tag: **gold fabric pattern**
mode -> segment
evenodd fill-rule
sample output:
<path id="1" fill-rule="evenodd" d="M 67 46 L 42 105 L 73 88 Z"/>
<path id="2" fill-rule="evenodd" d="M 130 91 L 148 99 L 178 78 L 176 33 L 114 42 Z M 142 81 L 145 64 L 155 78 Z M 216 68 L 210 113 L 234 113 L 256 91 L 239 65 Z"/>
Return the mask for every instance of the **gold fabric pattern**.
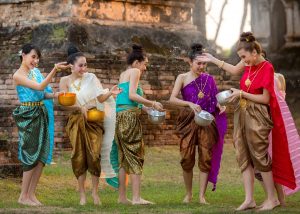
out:
<path id="1" fill-rule="evenodd" d="M 124 168 L 127 174 L 142 174 L 144 161 L 144 143 L 142 133 L 142 126 L 139 117 L 140 113 L 141 115 L 141 110 L 137 108 L 133 108 L 128 110 L 124 110 L 120 112 L 117 112 L 117 117 L 115 137 L 116 143 L 118 144 L 119 164 L 119 168 Z"/>
<path id="2" fill-rule="evenodd" d="M 72 147 L 72 153 L 71 157 L 72 167 L 74 173 L 77 178 L 88 170 L 91 174 L 100 177 L 101 169 L 100 164 L 100 160 L 101 144 L 103 136 L 104 131 L 102 123 L 96 122 L 87 122 L 82 113 L 80 112 L 75 112 L 70 115 L 66 128 L 67 136 L 68 134 Z"/>
<path id="3" fill-rule="evenodd" d="M 198 155 L 199 153 L 198 166 L 200 171 L 204 172 L 209 173 L 211 168 L 212 150 L 213 146 L 218 140 L 218 131 L 214 120 L 209 126 L 202 127 L 197 125 L 194 120 L 194 112 L 190 108 L 186 108 L 180 111 L 177 121 L 177 130 L 181 138 L 180 143 L 181 165 L 184 171 L 188 171 L 192 170 L 195 164 L 195 158 L 196 146 L 198 146 Z"/>
<path id="4" fill-rule="evenodd" d="M 234 114 L 234 134 L 233 138 L 238 164 L 242 172 L 245 170 L 248 164 L 252 164 L 256 169 L 260 171 L 265 172 L 271 171 L 271 159 L 268 153 L 268 148 L 269 144 L 268 137 L 273 125 L 270 115 L 269 111 L 269 107 L 266 105 L 255 103 L 248 100 L 246 107 L 242 108 L 238 105 L 236 110 Z"/>

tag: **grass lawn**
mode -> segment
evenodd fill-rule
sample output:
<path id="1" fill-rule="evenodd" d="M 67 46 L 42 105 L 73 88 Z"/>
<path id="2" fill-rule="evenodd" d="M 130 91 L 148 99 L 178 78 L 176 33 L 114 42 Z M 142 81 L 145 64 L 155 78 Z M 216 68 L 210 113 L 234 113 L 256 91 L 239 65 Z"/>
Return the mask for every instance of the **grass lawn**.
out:
<path id="1" fill-rule="evenodd" d="M 225 145 L 222 164 L 216 192 L 210 191 L 212 186 L 209 186 L 207 192 L 207 200 L 211 205 L 201 205 L 197 203 L 198 195 L 198 168 L 194 169 L 194 198 L 192 203 L 183 205 L 182 201 L 185 192 L 179 160 L 179 156 L 178 147 L 174 146 L 154 147 L 147 147 L 144 172 L 142 186 L 142 196 L 146 199 L 156 202 L 155 205 L 142 206 L 120 205 L 116 203 L 117 201 L 118 192 L 112 189 L 101 182 L 99 194 L 102 202 L 102 206 L 94 206 L 90 194 L 91 185 L 89 176 L 87 185 L 88 193 L 88 201 L 87 205 L 83 206 L 78 205 L 79 201 L 79 196 L 77 192 L 77 182 L 72 172 L 69 157 L 71 152 L 64 152 L 55 158 L 56 165 L 47 166 L 45 169 L 38 186 L 37 196 L 44 205 L 41 207 L 31 207 L 19 205 L 17 201 L 20 191 L 20 179 L 0 179 L 0 213 L 94 213 L 98 212 L 105 213 L 184 213 L 234 213 L 234 209 L 244 200 L 244 194 L 242 186 L 241 175 L 235 160 L 234 150 L 232 145 Z M 279 207 L 268 213 L 300 213 L 300 193 L 287 197 L 287 207 L 283 208 Z M 256 182 L 255 193 L 256 204 L 260 204 L 264 200 L 264 195 L 261 187 Z M 255 212 L 255 210 L 242 212 L 247 213 Z"/>

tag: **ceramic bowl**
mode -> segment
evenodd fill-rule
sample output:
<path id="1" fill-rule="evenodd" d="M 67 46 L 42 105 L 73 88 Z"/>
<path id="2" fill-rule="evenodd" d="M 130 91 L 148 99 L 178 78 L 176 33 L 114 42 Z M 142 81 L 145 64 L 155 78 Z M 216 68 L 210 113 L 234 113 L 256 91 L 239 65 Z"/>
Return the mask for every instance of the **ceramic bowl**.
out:
<path id="1" fill-rule="evenodd" d="M 103 122 L 104 120 L 104 115 L 105 115 L 104 111 L 96 110 L 98 109 L 94 108 L 87 111 L 87 121 L 92 122 Z"/>
<path id="2" fill-rule="evenodd" d="M 71 106 L 75 104 L 76 102 L 76 95 L 75 93 L 67 92 L 65 93 L 63 93 L 58 96 L 58 101 L 60 105 L 65 106 Z"/>

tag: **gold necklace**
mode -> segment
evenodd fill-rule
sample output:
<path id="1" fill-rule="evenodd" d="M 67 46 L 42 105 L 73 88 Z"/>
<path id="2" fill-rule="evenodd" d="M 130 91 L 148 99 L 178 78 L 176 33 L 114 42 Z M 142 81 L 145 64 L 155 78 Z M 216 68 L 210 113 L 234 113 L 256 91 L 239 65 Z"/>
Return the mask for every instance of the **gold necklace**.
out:
<path id="1" fill-rule="evenodd" d="M 200 89 L 198 85 L 195 80 L 197 79 L 194 80 L 194 81 L 199 91 L 198 96 L 199 99 L 202 99 L 205 95 L 205 93 L 203 91 L 207 83 L 208 78 L 208 74 L 206 80 L 206 81 L 204 85 L 205 86 L 202 86 L 202 82 L 201 80 L 201 85 L 202 89 Z"/>
<path id="2" fill-rule="evenodd" d="M 258 72 L 255 72 L 255 75 L 253 79 L 252 80 L 251 82 L 250 79 L 249 80 L 250 82 L 248 87 L 246 84 L 246 80 L 245 83 L 245 84 L 247 87 L 247 91 L 246 92 L 248 93 L 252 85 L 252 84 L 254 81 L 259 72 L 264 65 L 265 63 L 260 67 L 261 68 L 256 71 Z M 241 98 L 239 102 L 241 108 L 245 108 L 247 105 L 247 100 L 243 98 Z"/>
<path id="3" fill-rule="evenodd" d="M 265 65 L 265 61 L 262 66 L 260 68 L 256 69 L 256 71 L 252 74 L 250 75 L 252 67 L 251 65 L 250 67 L 247 78 L 245 81 L 245 86 L 248 87 L 250 86 L 253 80 L 252 81 L 250 80 L 251 76 L 257 74 L 255 73 L 259 73 L 257 72 Z"/>
<path id="4" fill-rule="evenodd" d="M 74 87 L 77 91 L 80 91 L 81 87 L 82 77 L 79 81 L 78 85 L 75 85 L 75 82 L 76 80 L 71 84 L 73 88 Z"/>

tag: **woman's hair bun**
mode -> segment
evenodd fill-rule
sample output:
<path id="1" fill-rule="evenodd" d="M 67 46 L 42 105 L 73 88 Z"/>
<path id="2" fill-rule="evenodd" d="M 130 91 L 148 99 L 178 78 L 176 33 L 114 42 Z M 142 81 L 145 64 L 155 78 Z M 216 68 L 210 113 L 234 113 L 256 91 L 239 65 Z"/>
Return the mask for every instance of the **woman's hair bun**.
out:
<path id="1" fill-rule="evenodd" d="M 203 46 L 201 45 L 203 44 L 195 43 L 191 45 L 191 49 L 195 52 L 202 52 L 203 50 Z"/>
<path id="2" fill-rule="evenodd" d="M 243 32 L 240 36 L 240 42 L 252 42 L 256 41 L 256 39 L 253 34 L 252 32 Z"/>
<path id="3" fill-rule="evenodd" d="M 80 52 L 78 48 L 72 45 L 70 46 L 69 46 L 67 51 L 68 55 L 69 56 L 76 53 Z"/>
<path id="4" fill-rule="evenodd" d="M 135 52 L 143 52 L 143 50 L 142 46 L 137 44 L 133 44 L 132 47 L 132 51 Z"/>

